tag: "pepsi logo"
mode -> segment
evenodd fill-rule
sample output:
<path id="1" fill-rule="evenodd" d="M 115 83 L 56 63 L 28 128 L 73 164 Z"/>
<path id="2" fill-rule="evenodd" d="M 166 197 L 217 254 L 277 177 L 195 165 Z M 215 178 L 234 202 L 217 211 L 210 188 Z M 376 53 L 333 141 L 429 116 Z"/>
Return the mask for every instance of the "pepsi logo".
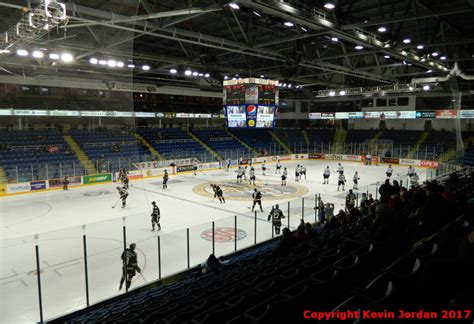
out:
<path id="1" fill-rule="evenodd" d="M 255 115 L 257 111 L 257 109 L 255 105 L 249 105 L 247 108 L 247 114 L 251 116 Z"/>

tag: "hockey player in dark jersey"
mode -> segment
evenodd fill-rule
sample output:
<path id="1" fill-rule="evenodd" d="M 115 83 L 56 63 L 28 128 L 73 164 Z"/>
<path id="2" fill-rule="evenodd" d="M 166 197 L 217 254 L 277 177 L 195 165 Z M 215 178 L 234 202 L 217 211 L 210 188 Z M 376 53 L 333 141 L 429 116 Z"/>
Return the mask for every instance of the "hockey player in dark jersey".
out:
<path id="1" fill-rule="evenodd" d="M 122 180 L 123 182 L 123 187 L 126 189 L 128 189 L 129 185 L 129 179 L 127 173 L 124 173 Z"/>
<path id="2" fill-rule="evenodd" d="M 151 215 L 152 231 L 155 231 L 155 225 L 156 225 L 158 230 L 161 230 L 160 219 L 160 210 L 155 201 L 153 201 L 152 204 L 153 210 Z"/>
<path id="3" fill-rule="evenodd" d="M 353 192 L 352 189 L 349 189 L 349 193 L 346 196 L 345 202 L 345 206 L 347 211 L 354 207 L 355 207 L 357 197 L 356 196 Z"/>
<path id="4" fill-rule="evenodd" d="M 275 207 L 272 207 L 272 210 L 268 216 L 268 221 L 272 220 L 272 226 L 273 224 L 275 230 L 275 234 L 280 234 L 280 229 L 282 224 L 281 219 L 285 217 L 280 209 L 278 204 L 276 204 Z"/>
<path id="5" fill-rule="evenodd" d="M 63 180 L 63 190 L 68 190 L 69 179 L 67 175 L 66 175 Z"/>
<path id="6" fill-rule="evenodd" d="M 127 292 L 130 287 L 133 278 L 137 272 L 141 273 L 141 269 L 138 265 L 137 257 L 137 253 L 135 251 L 136 247 L 136 243 L 131 243 L 129 248 L 124 251 L 121 256 L 122 262 L 123 263 L 122 270 L 122 277 L 120 281 L 119 290 L 121 290 L 124 282 L 126 281 L 126 288 Z"/>
<path id="7" fill-rule="evenodd" d="M 281 185 L 284 186 L 286 186 L 286 181 L 288 172 L 286 167 L 285 167 L 281 176 L 282 181 Z"/>
<path id="8" fill-rule="evenodd" d="M 167 188 L 167 184 L 169 176 L 167 170 L 164 170 L 164 172 L 162 184 L 162 189 L 166 189 Z"/>
<path id="9" fill-rule="evenodd" d="M 213 190 L 214 188 L 214 197 L 217 197 L 219 199 L 220 203 L 225 203 L 225 198 L 223 196 L 223 192 L 219 185 L 214 185 Z"/>
<path id="10" fill-rule="evenodd" d="M 260 208 L 261 212 L 263 212 L 262 204 L 261 201 L 262 197 L 262 193 L 255 188 L 254 191 L 253 196 L 252 194 L 253 202 L 252 211 L 254 211 L 255 206 L 258 204 Z"/>
<path id="11" fill-rule="evenodd" d="M 122 207 L 123 209 L 126 205 L 126 200 L 128 196 L 128 192 L 125 188 L 117 187 L 116 189 L 118 190 L 120 197 L 120 198 L 122 201 Z"/>

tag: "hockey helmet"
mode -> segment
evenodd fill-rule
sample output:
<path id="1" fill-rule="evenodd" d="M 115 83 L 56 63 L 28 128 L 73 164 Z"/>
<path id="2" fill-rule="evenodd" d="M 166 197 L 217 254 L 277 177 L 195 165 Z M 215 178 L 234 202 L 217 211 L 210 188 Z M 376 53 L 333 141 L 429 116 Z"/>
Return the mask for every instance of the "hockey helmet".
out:
<path id="1" fill-rule="evenodd" d="M 156 205 L 156 202 L 154 201 L 153 200 L 152 205 Z"/>
<path id="2" fill-rule="evenodd" d="M 278 203 L 277 205 L 276 203 L 275 208 L 277 208 L 278 210 L 279 206 Z"/>
<path id="3" fill-rule="evenodd" d="M 130 249 L 134 250 L 136 248 L 136 244 L 135 243 L 131 243 L 130 245 Z"/>
<path id="4" fill-rule="evenodd" d="M 116 187 L 117 190 L 121 190 L 120 189 L 119 185 L 118 187 Z"/>

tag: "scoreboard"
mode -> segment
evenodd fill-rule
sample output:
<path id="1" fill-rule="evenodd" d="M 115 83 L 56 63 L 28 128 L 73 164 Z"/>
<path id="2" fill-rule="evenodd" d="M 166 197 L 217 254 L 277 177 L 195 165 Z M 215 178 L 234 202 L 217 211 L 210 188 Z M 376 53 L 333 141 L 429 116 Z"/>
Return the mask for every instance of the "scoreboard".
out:
<path id="1" fill-rule="evenodd" d="M 223 93 L 224 113 L 226 117 L 227 127 L 253 128 L 270 128 L 274 127 L 274 120 L 278 110 L 279 99 L 278 80 L 272 80 L 251 78 L 246 79 L 232 80 L 224 81 Z"/>

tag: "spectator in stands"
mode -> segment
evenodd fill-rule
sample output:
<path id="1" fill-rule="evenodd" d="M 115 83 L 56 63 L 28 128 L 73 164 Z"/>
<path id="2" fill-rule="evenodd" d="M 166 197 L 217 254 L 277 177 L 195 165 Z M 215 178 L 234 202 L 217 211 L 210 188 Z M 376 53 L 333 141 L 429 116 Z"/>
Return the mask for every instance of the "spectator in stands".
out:
<path id="1" fill-rule="evenodd" d="M 367 200 L 368 206 L 369 206 L 374 203 L 374 201 L 373 197 L 371 193 L 369 193 L 368 196 Z"/>
<path id="2" fill-rule="evenodd" d="M 304 219 L 300 219 L 300 222 L 298 226 L 298 230 L 300 228 L 302 228 L 304 231 L 305 225 Z"/>
<path id="3" fill-rule="evenodd" d="M 394 180 L 392 184 L 392 194 L 397 195 L 401 194 L 400 193 L 400 189 L 401 189 L 398 181 L 396 180 Z"/>
<path id="4" fill-rule="evenodd" d="M 380 197 L 380 201 L 383 203 L 388 203 L 389 199 L 393 192 L 393 189 L 390 183 L 390 179 L 386 179 L 383 185 L 380 186 L 379 191 Z"/>
<path id="5" fill-rule="evenodd" d="M 203 274 L 220 271 L 225 263 L 220 257 L 218 260 L 214 254 L 210 254 L 210 255 L 206 261 L 207 262 L 202 263 L 201 265 Z"/>
<path id="6" fill-rule="evenodd" d="M 294 237 L 296 241 L 300 241 L 306 238 L 305 229 L 305 224 L 303 219 L 302 222 L 298 227 L 296 233 L 293 234 L 293 238 Z"/>
<path id="7" fill-rule="evenodd" d="M 280 239 L 278 247 L 272 252 L 273 256 L 284 256 L 289 255 L 295 245 L 295 240 L 291 233 L 289 229 L 285 227 L 282 231 L 282 236 Z"/>
<path id="8" fill-rule="evenodd" d="M 311 239 L 315 238 L 317 233 L 316 232 L 314 228 L 312 227 L 311 223 L 307 222 L 306 224 L 305 222 L 305 234 L 307 239 Z"/>

